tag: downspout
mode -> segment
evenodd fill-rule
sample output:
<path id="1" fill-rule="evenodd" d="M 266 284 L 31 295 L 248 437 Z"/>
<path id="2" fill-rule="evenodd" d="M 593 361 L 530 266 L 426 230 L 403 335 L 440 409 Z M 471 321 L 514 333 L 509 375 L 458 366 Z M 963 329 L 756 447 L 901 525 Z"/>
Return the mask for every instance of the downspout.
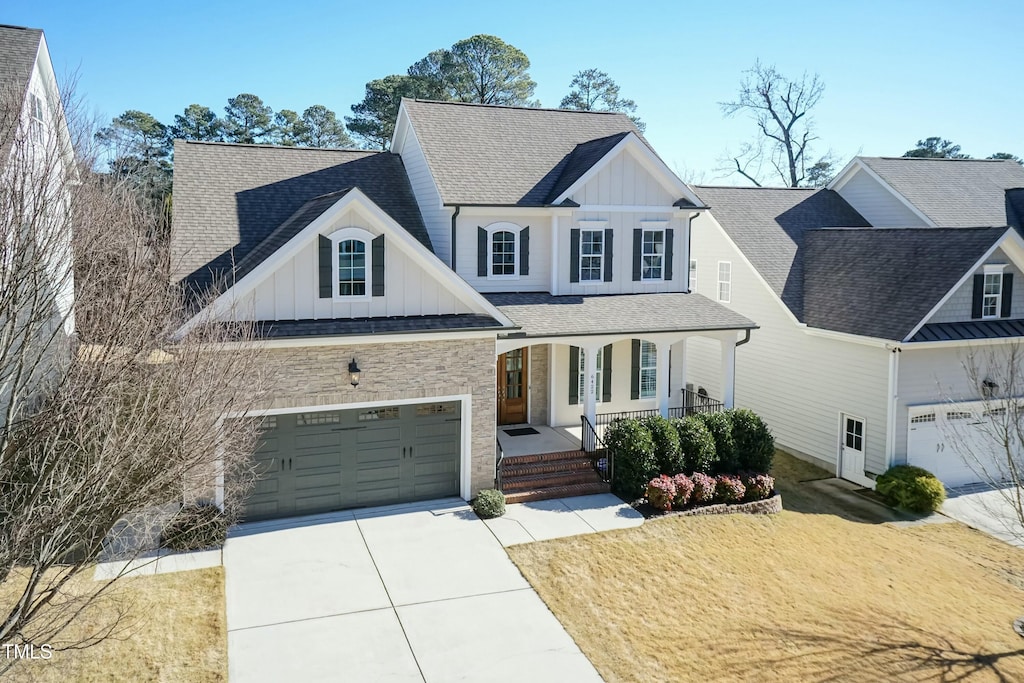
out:
<path id="1" fill-rule="evenodd" d="M 692 260 L 692 254 L 691 250 L 692 246 L 692 224 L 694 219 L 700 215 L 700 212 L 696 212 L 688 215 L 687 234 L 687 249 L 686 253 L 687 257 L 687 266 L 686 293 L 692 293 L 690 286 L 691 277 L 690 269 Z M 748 341 L 749 339 L 749 329 L 748 331 Z"/>
<path id="2" fill-rule="evenodd" d="M 900 346 L 893 344 L 886 347 L 891 353 L 889 361 L 889 403 L 887 421 L 887 446 L 886 469 L 894 464 L 896 441 L 896 413 L 899 399 L 898 392 L 899 383 L 898 379 L 899 369 L 899 361 L 902 350 Z"/>
<path id="3" fill-rule="evenodd" d="M 751 337 L 751 330 L 752 329 L 748 328 L 743 331 L 745 331 L 745 335 L 744 339 L 735 343 L 737 347 L 745 344 L 749 342 Z"/>
<path id="4" fill-rule="evenodd" d="M 457 219 L 462 206 L 456 205 L 451 218 L 451 259 L 450 257 L 451 264 L 451 269 L 457 273 L 456 266 L 456 225 Z"/>

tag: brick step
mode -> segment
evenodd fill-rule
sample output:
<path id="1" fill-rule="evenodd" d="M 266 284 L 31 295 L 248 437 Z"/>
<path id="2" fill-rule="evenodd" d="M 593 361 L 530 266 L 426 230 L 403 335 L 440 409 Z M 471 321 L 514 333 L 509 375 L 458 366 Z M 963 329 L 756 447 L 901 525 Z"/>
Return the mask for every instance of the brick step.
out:
<path id="1" fill-rule="evenodd" d="M 603 493 L 607 493 L 611 490 L 608 485 L 602 482 L 589 483 L 543 488 L 505 493 L 506 504 L 522 503 L 545 500 Z"/>
<path id="2" fill-rule="evenodd" d="M 594 461 L 587 457 L 579 457 L 552 461 L 526 464 L 515 466 L 509 466 L 503 462 L 502 466 L 503 478 L 525 476 L 536 474 L 593 470 Z"/>
<path id="3" fill-rule="evenodd" d="M 537 454 L 514 456 L 505 456 L 502 461 L 506 467 L 514 467 L 522 465 L 534 464 L 561 460 L 590 457 L 584 451 L 580 450 L 575 450 L 571 451 L 567 451 Z"/>
<path id="4" fill-rule="evenodd" d="M 592 469 L 583 471 L 546 473 L 513 477 L 503 476 L 502 483 L 503 492 L 507 493 L 516 491 L 529 490 L 552 487 L 601 482 L 599 475 Z"/>

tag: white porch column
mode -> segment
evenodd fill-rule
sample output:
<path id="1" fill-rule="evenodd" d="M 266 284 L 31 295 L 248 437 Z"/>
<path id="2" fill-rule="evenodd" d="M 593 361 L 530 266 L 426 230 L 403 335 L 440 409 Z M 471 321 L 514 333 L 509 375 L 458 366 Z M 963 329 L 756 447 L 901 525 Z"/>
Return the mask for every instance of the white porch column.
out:
<path id="1" fill-rule="evenodd" d="M 726 409 L 734 408 L 735 371 L 735 353 L 736 339 L 734 337 L 727 339 L 721 339 L 722 385 L 722 389 L 723 393 L 722 400 Z"/>
<path id="2" fill-rule="evenodd" d="M 678 388 L 681 401 L 679 405 L 686 406 L 687 395 L 685 393 L 687 381 L 687 352 L 686 347 L 688 338 L 683 338 L 676 346 L 675 361 L 680 373 L 680 384 Z"/>
<path id="3" fill-rule="evenodd" d="M 667 418 L 669 414 L 669 359 L 671 344 L 665 340 L 656 344 L 656 391 L 658 406 L 661 416 Z"/>
<path id="4" fill-rule="evenodd" d="M 596 375 L 596 364 L 597 356 L 600 346 L 593 347 L 581 347 L 584 353 L 584 404 L 585 414 L 593 425 L 596 421 L 596 414 L 597 392 L 601 389 L 597 386 Z"/>

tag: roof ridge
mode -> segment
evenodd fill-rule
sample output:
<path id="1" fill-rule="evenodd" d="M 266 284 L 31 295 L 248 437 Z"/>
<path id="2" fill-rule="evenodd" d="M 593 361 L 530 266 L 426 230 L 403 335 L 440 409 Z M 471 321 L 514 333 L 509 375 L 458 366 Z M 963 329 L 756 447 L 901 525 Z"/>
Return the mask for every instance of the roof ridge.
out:
<path id="1" fill-rule="evenodd" d="M 309 147 L 293 145 L 278 145 L 267 143 L 242 143 L 223 141 L 188 140 L 178 138 L 173 141 L 187 144 L 217 146 L 222 146 L 234 148 L 261 148 L 268 149 L 314 151 L 345 152 L 357 152 L 367 154 L 392 154 L 387 150 L 372 150 L 356 148 L 334 147 Z"/>
<path id="2" fill-rule="evenodd" d="M 452 105 L 474 107 L 491 108 L 507 110 L 517 110 L 551 112 L 560 112 L 578 114 L 606 115 L 629 116 L 623 112 L 586 110 L 546 107 L 532 107 L 520 105 L 505 105 L 489 103 L 465 102 L 445 100 L 435 100 L 415 98 L 403 98 L 419 103 Z"/>
<path id="3" fill-rule="evenodd" d="M 1011 229 L 1010 226 L 999 226 L 997 225 L 985 226 L 940 226 L 936 227 L 926 226 L 886 226 L 882 227 L 868 226 L 857 227 L 857 226 L 844 227 L 838 226 L 831 226 L 811 229 L 806 232 L 817 232 L 833 230 L 840 231 L 847 231 L 856 230 L 869 232 L 926 231 L 934 232 L 941 231 L 972 231 L 995 230 L 1005 231 Z"/>
<path id="4" fill-rule="evenodd" d="M 748 186 L 726 185 L 697 185 L 695 184 L 690 187 L 712 189 L 726 189 L 759 190 L 777 190 L 790 191 L 795 190 L 812 192 L 829 189 L 822 187 L 790 187 L 768 186 Z"/>
<path id="5" fill-rule="evenodd" d="M 917 157 L 895 156 L 859 156 L 858 159 L 877 159 L 888 160 L 911 161 L 925 161 L 948 162 L 992 162 L 1013 161 L 1008 159 L 967 158 L 931 157 Z"/>
<path id="6" fill-rule="evenodd" d="M 11 25 L 7 24 L 0 24 L 0 28 L 13 29 L 19 30 L 34 31 L 42 32 L 44 29 L 24 26 Z"/>

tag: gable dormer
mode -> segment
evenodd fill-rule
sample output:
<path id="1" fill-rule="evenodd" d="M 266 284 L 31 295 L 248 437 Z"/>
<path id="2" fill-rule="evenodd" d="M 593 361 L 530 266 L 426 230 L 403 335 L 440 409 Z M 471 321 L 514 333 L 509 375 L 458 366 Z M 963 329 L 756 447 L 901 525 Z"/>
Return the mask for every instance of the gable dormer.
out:
<path id="1" fill-rule="evenodd" d="M 836 192 L 874 227 L 934 227 L 934 223 L 865 163 L 856 157 L 836 177 L 827 187 Z"/>

